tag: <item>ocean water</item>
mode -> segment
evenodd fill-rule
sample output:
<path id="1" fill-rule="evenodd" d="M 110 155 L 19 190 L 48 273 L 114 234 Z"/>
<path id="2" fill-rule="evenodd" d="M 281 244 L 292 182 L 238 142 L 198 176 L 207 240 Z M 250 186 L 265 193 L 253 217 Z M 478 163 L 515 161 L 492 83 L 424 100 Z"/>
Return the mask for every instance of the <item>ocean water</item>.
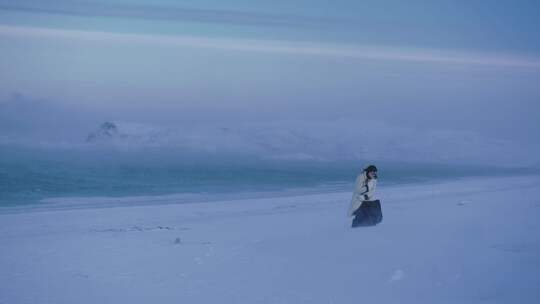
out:
<path id="1" fill-rule="evenodd" d="M 366 164 L 373 163 L 379 167 L 379 185 L 429 182 L 438 180 L 465 177 L 532 173 L 527 169 L 506 169 L 472 166 L 462 166 L 438 164 L 420 164 L 391 162 L 341 161 L 324 162 L 318 161 L 291 161 L 263 160 L 246 157 L 237 157 L 218 155 L 201 155 L 179 156 L 176 152 L 158 151 L 92 151 L 8 148 L 4 147 L 0 151 L 0 208 L 43 206 L 62 198 L 69 204 L 69 198 L 76 197 L 79 202 L 85 198 L 106 197 L 116 197 L 159 196 L 175 194 L 192 195 L 187 197 L 196 198 L 245 197 L 248 192 L 254 195 L 275 195 L 281 193 L 306 193 L 351 190 L 356 176 Z"/>

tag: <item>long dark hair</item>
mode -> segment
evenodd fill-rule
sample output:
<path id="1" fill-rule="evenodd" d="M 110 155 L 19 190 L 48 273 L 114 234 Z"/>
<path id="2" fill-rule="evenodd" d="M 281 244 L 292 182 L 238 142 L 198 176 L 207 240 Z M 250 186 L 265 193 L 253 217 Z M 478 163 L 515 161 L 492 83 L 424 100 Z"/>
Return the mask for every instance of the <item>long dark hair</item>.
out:
<path id="1" fill-rule="evenodd" d="M 378 171 L 376 166 L 374 165 L 370 165 L 363 170 L 366 174 L 366 176 L 369 180 L 370 178 L 368 173 L 370 172 L 374 172 L 376 173 Z"/>

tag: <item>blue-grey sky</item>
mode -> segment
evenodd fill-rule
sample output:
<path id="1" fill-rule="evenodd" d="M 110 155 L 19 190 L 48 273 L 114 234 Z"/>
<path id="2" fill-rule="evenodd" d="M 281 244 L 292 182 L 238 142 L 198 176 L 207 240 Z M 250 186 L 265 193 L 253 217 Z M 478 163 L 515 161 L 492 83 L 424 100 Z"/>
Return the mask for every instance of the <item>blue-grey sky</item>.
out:
<path id="1" fill-rule="evenodd" d="M 540 50 L 539 20 L 540 6 L 537 1 L 289 1 L 226 1 L 204 0 L 194 1 L 102 0 L 0 1 L 0 103 L 9 105 L 23 100 L 39 102 L 39 115 L 47 116 L 47 106 L 62 104 L 72 109 L 82 109 L 99 119 L 116 119 L 155 122 L 223 120 L 268 120 L 283 119 L 324 120 L 340 118 L 377 119 L 393 124 L 431 128 L 467 129 L 491 136 L 535 140 L 540 130 L 537 122 L 540 115 Z"/>

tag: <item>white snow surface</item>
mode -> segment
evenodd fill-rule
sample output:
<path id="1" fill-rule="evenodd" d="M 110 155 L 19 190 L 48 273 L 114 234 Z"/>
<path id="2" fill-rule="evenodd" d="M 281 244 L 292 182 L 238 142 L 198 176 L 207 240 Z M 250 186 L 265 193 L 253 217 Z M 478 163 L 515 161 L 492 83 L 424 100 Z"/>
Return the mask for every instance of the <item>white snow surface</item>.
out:
<path id="1" fill-rule="evenodd" d="M 379 187 L 378 191 L 383 207 L 384 222 L 374 227 L 349 228 L 346 215 L 351 193 L 346 192 L 201 203 L 63 210 L 30 211 L 13 213 L 5 210 L 0 214 L 0 304 L 32 303 L 134 303 L 440 303 L 538 303 L 540 290 L 540 176 L 471 178 L 439 183 Z"/>

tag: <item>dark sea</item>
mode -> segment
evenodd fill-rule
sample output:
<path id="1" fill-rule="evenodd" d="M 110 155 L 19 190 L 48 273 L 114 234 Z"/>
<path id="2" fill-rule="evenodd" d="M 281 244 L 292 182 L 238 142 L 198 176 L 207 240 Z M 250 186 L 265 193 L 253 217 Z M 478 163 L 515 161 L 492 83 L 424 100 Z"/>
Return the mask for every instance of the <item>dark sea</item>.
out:
<path id="1" fill-rule="evenodd" d="M 20 148 L 0 147 L 0 209 L 45 207 L 61 200 L 63 208 L 69 208 L 71 201 L 79 207 L 84 200 L 96 202 L 96 198 L 109 198 L 101 204 L 114 206 L 110 198 L 145 197 L 149 199 L 123 199 L 122 204 L 128 204 L 130 200 L 137 204 L 191 202 L 265 196 L 351 191 L 357 174 L 368 164 L 376 164 L 379 169 L 379 185 L 422 183 L 478 176 L 520 175 L 539 172 L 525 168 L 508 169 L 467 165 L 427 164 L 362 160 L 326 161 L 316 161 L 264 160 L 251 157 L 226 156 L 217 154 L 205 155 L 181 155 L 176 152 L 153 150 L 149 151 L 139 150 L 135 152 L 117 151 Z M 169 197 L 162 201 L 151 197 Z"/>

